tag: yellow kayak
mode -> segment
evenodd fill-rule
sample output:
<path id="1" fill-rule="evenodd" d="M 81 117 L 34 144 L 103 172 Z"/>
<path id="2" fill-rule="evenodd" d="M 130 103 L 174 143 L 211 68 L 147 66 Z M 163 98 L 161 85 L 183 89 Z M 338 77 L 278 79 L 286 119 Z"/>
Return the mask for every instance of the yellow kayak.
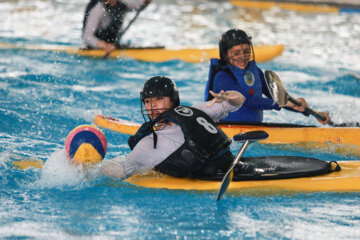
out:
<path id="1" fill-rule="evenodd" d="M 249 190 L 258 192 L 265 191 L 285 191 L 308 192 L 360 192 L 360 161 L 337 161 L 341 168 L 341 171 L 337 171 L 327 174 L 317 176 L 297 178 L 272 180 L 232 181 L 229 186 L 228 192 L 237 192 Z M 218 191 L 221 185 L 221 181 L 211 181 L 182 178 L 177 178 L 155 172 L 144 174 L 145 175 L 136 175 L 131 177 L 125 181 L 131 184 L 142 187 L 179 190 L 213 191 Z"/>
<path id="2" fill-rule="evenodd" d="M 272 144 L 290 144 L 299 145 L 300 147 L 311 148 L 330 149 L 331 151 L 343 154 L 351 154 L 356 156 L 360 156 L 360 127 L 323 127 L 307 126 L 292 124 L 273 124 L 269 123 L 249 124 L 232 123 L 230 124 L 218 124 L 221 128 L 230 138 L 239 133 L 261 130 L 267 132 L 270 136 L 266 139 L 259 142 L 261 143 Z M 134 135 L 141 124 L 97 114 L 94 119 L 95 124 L 101 127 L 106 128 L 125 134 Z"/>
<path id="3" fill-rule="evenodd" d="M 360 161 L 336 161 L 341 168 L 341 171 L 336 171 L 326 174 L 316 176 L 284 179 L 268 180 L 256 180 L 232 181 L 229 186 L 228 192 L 234 192 L 239 193 L 248 191 L 263 192 L 276 192 L 283 191 L 306 192 L 360 192 Z M 221 181 L 213 181 L 171 177 L 171 176 L 153 171 L 140 175 L 135 175 L 125 180 L 125 182 L 141 187 L 161 189 L 184 190 L 207 191 L 218 191 L 221 185 Z M 42 160 L 21 160 L 19 161 L 14 161 L 13 164 L 17 169 L 24 170 L 32 167 L 41 169 L 44 163 Z"/>
<path id="4" fill-rule="evenodd" d="M 44 45 L 19 45 L 4 43 L 0 43 L 0 48 L 7 49 L 46 50 L 47 51 L 64 52 L 71 54 L 82 56 L 104 58 L 105 56 L 108 58 L 131 58 L 142 61 L 153 62 L 163 62 L 173 60 L 179 60 L 191 63 L 199 63 L 208 61 L 212 58 L 219 58 L 219 51 L 217 47 L 207 47 L 185 48 L 181 48 L 173 49 L 161 47 L 138 48 L 134 47 L 130 48 L 118 49 L 107 56 L 105 50 L 83 50 L 76 47 L 68 46 Z M 253 46 L 257 62 L 263 62 L 268 61 L 282 54 L 285 45 L 280 44 L 276 45 Z"/>
<path id="5" fill-rule="evenodd" d="M 339 8 L 335 6 L 331 6 L 323 4 L 309 4 L 301 3 L 289 2 L 267 1 L 247 0 L 249 1 L 237 0 L 230 0 L 231 4 L 235 6 L 238 6 L 246 8 L 271 9 L 269 8 L 277 7 L 283 9 L 301 12 L 316 12 L 333 13 L 337 13 L 341 10 Z"/>

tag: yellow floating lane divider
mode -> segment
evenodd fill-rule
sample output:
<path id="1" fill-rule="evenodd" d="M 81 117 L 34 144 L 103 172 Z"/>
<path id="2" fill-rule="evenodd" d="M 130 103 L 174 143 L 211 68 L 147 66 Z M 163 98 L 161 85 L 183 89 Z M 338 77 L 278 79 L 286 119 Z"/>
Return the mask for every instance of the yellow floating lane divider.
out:
<path id="1" fill-rule="evenodd" d="M 179 60 L 191 63 L 199 63 L 208 61 L 212 58 L 219 58 L 219 51 L 217 47 L 205 47 L 203 46 L 191 48 L 179 48 L 175 49 L 160 47 L 138 48 L 125 48 L 116 50 L 107 56 L 106 52 L 103 50 L 94 50 L 96 49 L 88 50 L 80 49 L 76 47 L 69 46 L 49 45 L 20 45 L 5 43 L 0 43 L 0 48 L 9 49 L 43 50 L 47 51 L 62 52 L 82 56 L 101 58 L 124 58 L 131 58 L 142 61 L 153 62 L 162 62 L 174 60 Z M 281 55 L 284 50 L 284 44 L 278 44 L 276 45 L 272 45 L 254 46 L 254 50 L 257 62 L 265 62 L 271 60 L 276 57 Z"/>
<path id="2" fill-rule="evenodd" d="M 340 11 L 338 7 L 325 5 L 314 5 L 310 4 L 292 3 L 279 2 L 261 1 L 250 1 L 234 0 L 230 0 L 231 4 L 235 6 L 239 6 L 247 8 L 251 8 L 268 9 L 275 7 L 278 7 L 282 9 L 291 10 L 301 12 L 316 12 L 333 13 L 337 13 Z"/>

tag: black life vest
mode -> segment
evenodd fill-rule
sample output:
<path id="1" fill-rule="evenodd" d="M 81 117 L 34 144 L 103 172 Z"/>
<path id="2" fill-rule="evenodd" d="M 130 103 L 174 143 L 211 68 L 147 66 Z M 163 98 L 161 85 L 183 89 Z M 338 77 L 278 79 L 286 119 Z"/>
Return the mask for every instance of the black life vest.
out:
<path id="1" fill-rule="evenodd" d="M 101 29 L 98 25 L 98 27 L 95 32 L 95 36 L 100 39 L 109 43 L 118 44 L 119 38 L 118 40 L 118 35 L 121 29 L 123 22 L 125 14 L 128 10 L 127 6 L 123 3 L 119 1 L 118 0 L 115 6 L 112 6 L 105 3 L 104 6 L 105 6 L 105 10 L 110 17 L 110 22 L 107 28 L 103 29 Z M 85 13 L 83 24 L 83 31 L 85 28 L 89 15 L 89 13 L 94 6 L 95 8 L 96 4 L 101 0 L 91 0 L 89 4 L 88 4 L 86 8 Z"/>
<path id="2" fill-rule="evenodd" d="M 219 169 L 223 170 L 228 168 L 234 158 L 229 149 L 229 145 L 231 144 L 231 140 L 217 125 L 207 114 L 195 108 L 184 106 L 179 106 L 162 114 L 157 119 L 150 123 L 143 124 L 136 134 L 129 139 L 129 145 L 131 149 L 144 137 L 152 133 L 152 128 L 159 120 L 164 119 L 180 126 L 184 135 L 185 141 L 183 145 L 163 161 L 155 167 L 157 171 L 171 175 L 171 176 L 197 178 L 203 175 L 212 175 Z"/>

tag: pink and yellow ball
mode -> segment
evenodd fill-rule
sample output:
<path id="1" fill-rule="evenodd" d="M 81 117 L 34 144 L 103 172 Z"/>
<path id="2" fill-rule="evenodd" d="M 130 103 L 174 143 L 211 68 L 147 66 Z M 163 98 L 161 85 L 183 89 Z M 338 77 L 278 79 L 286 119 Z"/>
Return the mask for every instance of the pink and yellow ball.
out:
<path id="1" fill-rule="evenodd" d="M 107 149 L 107 141 L 105 136 L 101 130 L 94 126 L 90 125 L 81 125 L 72 130 L 67 137 L 65 141 L 65 150 L 69 157 L 78 163 L 83 164 L 92 164 L 97 163 L 103 160 L 105 156 Z"/>

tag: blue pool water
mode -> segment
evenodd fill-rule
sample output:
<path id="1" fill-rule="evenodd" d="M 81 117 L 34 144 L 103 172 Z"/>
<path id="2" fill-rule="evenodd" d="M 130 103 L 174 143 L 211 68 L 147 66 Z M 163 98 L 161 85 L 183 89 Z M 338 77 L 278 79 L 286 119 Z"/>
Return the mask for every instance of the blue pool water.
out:
<path id="1" fill-rule="evenodd" d="M 68 133 L 75 127 L 82 124 L 92 124 L 94 116 L 99 113 L 137 122 L 142 122 L 139 106 L 139 91 L 144 81 L 152 75 L 168 75 L 178 83 L 182 104 L 192 104 L 202 100 L 207 77 L 208 63 L 192 64 L 176 61 L 153 63 L 124 59 L 107 60 L 79 57 L 61 53 L 15 49 L 0 49 L 0 239 L 245 239 L 360 239 L 360 195 L 356 193 L 271 194 L 267 195 L 248 192 L 237 194 L 227 194 L 222 201 L 216 203 L 216 193 L 160 190 L 135 187 L 126 183 L 94 175 L 84 175 L 81 168 L 68 165 L 62 152 L 63 144 Z M 263 69 L 271 69 L 278 73 L 291 95 L 298 97 L 303 96 L 314 109 L 330 112 L 334 122 L 359 122 L 360 118 L 360 13 L 325 14 L 301 13 L 276 9 L 262 10 L 237 8 L 224 1 L 174 1 L 157 0 L 145 10 L 124 37 L 124 41 L 139 45 L 194 46 L 204 44 L 216 44 L 220 33 L 234 26 L 246 29 L 253 37 L 255 45 L 284 43 L 286 47 L 283 55 L 270 62 L 258 64 Z M 0 42 L 34 45 L 43 44 L 81 45 L 80 35 L 83 10 L 87 0 L 59 1 L 27 1 L 5 0 L 0 2 Z M 349 153 L 340 154 L 330 149 L 307 149 L 290 146 L 273 146 L 253 144 L 245 154 L 255 156 L 280 154 L 316 157 L 325 160 L 354 160 L 360 157 Z M 127 136 L 103 128 L 108 141 L 107 159 L 128 154 Z M 265 121 L 318 125 L 313 118 L 284 111 L 266 113 Z M 11 162 L 27 158 L 47 161 L 45 169 L 17 170 Z M 234 151 L 240 146 L 233 145 Z"/>

